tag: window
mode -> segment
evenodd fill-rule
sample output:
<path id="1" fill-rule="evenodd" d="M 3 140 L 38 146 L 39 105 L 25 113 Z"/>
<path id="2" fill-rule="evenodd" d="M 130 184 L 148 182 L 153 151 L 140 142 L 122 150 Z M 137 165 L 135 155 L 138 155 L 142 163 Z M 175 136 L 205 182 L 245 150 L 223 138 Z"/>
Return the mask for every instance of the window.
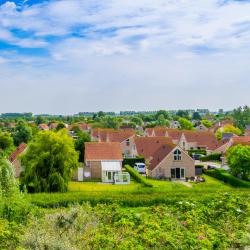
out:
<path id="1" fill-rule="evenodd" d="M 130 144 L 130 140 L 128 138 L 126 141 L 126 146 L 129 146 Z"/>
<path id="2" fill-rule="evenodd" d="M 181 155 L 181 151 L 178 149 L 177 148 L 174 152 L 174 160 L 176 161 L 180 161 L 182 159 Z"/>
<path id="3" fill-rule="evenodd" d="M 175 178 L 175 168 L 172 168 L 171 171 L 171 178 Z"/>
<path id="4" fill-rule="evenodd" d="M 185 171 L 182 167 L 181 172 L 181 178 L 185 178 Z"/>

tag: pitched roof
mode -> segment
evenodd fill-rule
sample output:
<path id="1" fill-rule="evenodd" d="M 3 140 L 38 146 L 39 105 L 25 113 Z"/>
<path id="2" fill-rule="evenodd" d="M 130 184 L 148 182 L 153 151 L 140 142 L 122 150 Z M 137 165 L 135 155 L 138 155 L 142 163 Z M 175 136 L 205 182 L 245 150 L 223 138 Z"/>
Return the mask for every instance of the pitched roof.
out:
<path id="1" fill-rule="evenodd" d="M 10 155 L 9 160 L 11 163 L 15 161 L 20 154 L 21 154 L 26 150 L 27 146 L 25 143 L 21 143 L 23 144 L 20 144 L 14 152 Z"/>
<path id="2" fill-rule="evenodd" d="M 240 136 L 236 137 L 233 137 L 232 140 L 232 146 L 234 146 L 239 144 L 244 145 L 249 145 L 250 147 L 250 136 Z"/>
<path id="3" fill-rule="evenodd" d="M 176 147 L 176 146 L 177 145 L 173 144 L 171 139 L 166 137 L 136 137 L 135 139 L 135 143 L 138 155 L 141 155 L 145 157 L 145 159 L 150 160 L 150 164 L 149 169 L 152 170 Z"/>
<path id="4" fill-rule="evenodd" d="M 49 126 L 46 124 L 39 124 L 39 126 L 38 127 L 42 130 L 49 130 Z"/>
<path id="5" fill-rule="evenodd" d="M 224 143 L 219 141 L 218 141 L 214 133 L 205 131 L 191 131 L 185 130 L 187 131 L 183 131 L 183 133 L 188 143 L 189 142 L 196 142 L 197 144 L 197 146 L 203 147 L 207 147 L 207 149 L 212 150 L 214 150 L 221 146 Z"/>
<path id="6" fill-rule="evenodd" d="M 101 142 L 118 142 L 120 143 L 126 140 L 135 135 L 135 131 L 133 130 L 122 130 L 104 129 L 99 129 L 97 130 L 93 130 L 92 136 L 96 138 Z"/>
<path id="7" fill-rule="evenodd" d="M 85 161 L 102 160 L 119 160 L 119 161 L 123 159 L 121 150 L 120 143 L 116 142 L 86 142 L 85 145 Z"/>

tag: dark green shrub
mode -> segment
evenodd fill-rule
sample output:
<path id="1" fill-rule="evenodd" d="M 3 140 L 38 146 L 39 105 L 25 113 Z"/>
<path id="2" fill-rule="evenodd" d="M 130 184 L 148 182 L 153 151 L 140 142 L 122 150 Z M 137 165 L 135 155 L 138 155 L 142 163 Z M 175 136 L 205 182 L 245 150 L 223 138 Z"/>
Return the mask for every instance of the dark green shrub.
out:
<path id="1" fill-rule="evenodd" d="M 238 187 L 246 188 L 250 188 L 250 182 L 244 181 L 237 178 L 232 175 L 226 171 L 222 169 L 215 169 L 211 170 L 206 170 L 205 173 L 210 176 L 220 180 L 231 185 L 231 186 Z"/>
<path id="2" fill-rule="evenodd" d="M 192 150 L 188 150 L 188 153 L 191 157 L 192 155 L 193 154 L 198 154 L 207 155 L 207 154 L 206 150 L 196 149 L 190 149 Z"/>
<path id="3" fill-rule="evenodd" d="M 220 161 L 221 159 L 221 155 L 222 157 L 221 153 L 216 153 L 208 155 L 207 155 L 203 157 L 200 158 L 201 161 Z"/>
<path id="4" fill-rule="evenodd" d="M 145 163 L 145 161 L 144 157 L 137 157 L 135 158 L 125 158 L 123 161 L 123 166 L 128 165 L 130 166 L 134 166 L 135 163 Z"/>
<path id="5" fill-rule="evenodd" d="M 143 184 L 143 185 L 148 187 L 152 187 L 153 185 L 148 182 L 147 181 L 145 178 L 146 177 L 141 176 L 137 171 L 130 166 L 129 165 L 125 165 L 125 168 L 128 173 L 129 171 L 129 173 L 133 179 L 139 183 Z"/>

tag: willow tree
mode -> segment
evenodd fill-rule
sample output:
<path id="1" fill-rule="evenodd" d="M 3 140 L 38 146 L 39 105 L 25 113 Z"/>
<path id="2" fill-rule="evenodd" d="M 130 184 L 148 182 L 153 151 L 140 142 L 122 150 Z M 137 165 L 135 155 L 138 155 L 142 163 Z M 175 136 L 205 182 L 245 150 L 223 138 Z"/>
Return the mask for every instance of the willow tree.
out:
<path id="1" fill-rule="evenodd" d="M 74 146 L 74 142 L 65 129 L 56 132 L 48 131 L 39 132 L 32 142 L 30 143 L 26 152 L 21 158 L 22 166 L 25 168 L 21 175 L 21 185 L 26 187 L 29 192 L 63 192 L 67 190 L 69 180 L 71 179 L 74 172 L 78 166 L 78 154 L 75 150 Z"/>

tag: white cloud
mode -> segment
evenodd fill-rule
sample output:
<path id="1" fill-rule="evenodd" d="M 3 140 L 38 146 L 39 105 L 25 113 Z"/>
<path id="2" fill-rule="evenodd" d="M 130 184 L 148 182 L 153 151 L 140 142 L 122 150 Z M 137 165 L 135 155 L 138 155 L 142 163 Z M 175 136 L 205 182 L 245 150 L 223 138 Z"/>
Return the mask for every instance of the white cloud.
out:
<path id="1" fill-rule="evenodd" d="M 49 55 L 32 55 L 22 53 L 22 49 L 0 51 L 0 87 L 0 106 L 5 103 L 3 111 L 13 111 L 54 112 L 71 113 L 83 110 L 101 110 L 179 108 L 209 107 L 215 109 L 220 107 L 229 108 L 242 104 L 249 104 L 250 81 L 248 76 L 250 68 L 249 54 L 250 50 L 250 3 L 241 3 L 232 1 L 221 6 L 217 0 L 128 0 L 124 1 L 110 0 L 103 1 L 83 0 L 67 0 L 51 1 L 30 6 L 26 5 L 21 9 L 10 2 L 0 6 L 0 40 L 24 48 L 45 48 Z M 25 37 L 19 36 L 12 29 L 18 29 L 26 33 Z M 14 94 L 16 102 L 10 100 Z M 52 36 L 52 41 L 46 38 Z"/>

